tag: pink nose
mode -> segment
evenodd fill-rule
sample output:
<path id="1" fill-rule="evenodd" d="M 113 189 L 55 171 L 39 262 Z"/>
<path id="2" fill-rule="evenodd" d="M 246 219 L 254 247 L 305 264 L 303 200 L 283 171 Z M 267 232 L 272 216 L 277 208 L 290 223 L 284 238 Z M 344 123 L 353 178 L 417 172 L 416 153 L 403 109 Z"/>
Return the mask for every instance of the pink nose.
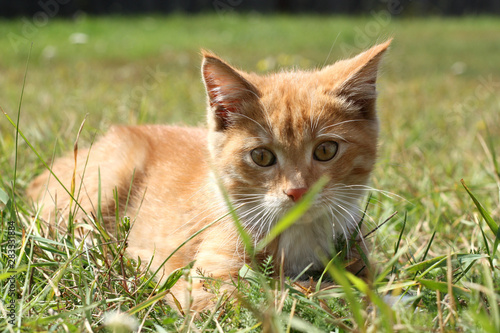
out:
<path id="1" fill-rule="evenodd" d="M 301 199 L 303 195 L 307 192 L 307 188 L 296 188 L 292 189 L 286 190 L 285 194 L 291 199 L 295 202 L 296 202 Z"/>

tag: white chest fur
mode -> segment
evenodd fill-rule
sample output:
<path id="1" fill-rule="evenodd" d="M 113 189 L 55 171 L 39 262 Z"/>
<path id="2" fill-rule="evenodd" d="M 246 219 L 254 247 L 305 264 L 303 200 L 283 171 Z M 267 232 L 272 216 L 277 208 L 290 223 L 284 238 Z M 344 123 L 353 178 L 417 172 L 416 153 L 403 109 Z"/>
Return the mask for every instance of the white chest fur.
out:
<path id="1" fill-rule="evenodd" d="M 333 221 L 325 219 L 317 220 L 312 223 L 302 223 L 300 221 L 282 233 L 279 240 L 278 247 L 278 255 L 284 254 L 284 269 L 287 276 L 295 277 L 311 264 L 310 270 L 317 271 L 322 270 L 324 266 L 323 260 L 327 260 L 334 249 L 334 242 L 335 238 Z"/>

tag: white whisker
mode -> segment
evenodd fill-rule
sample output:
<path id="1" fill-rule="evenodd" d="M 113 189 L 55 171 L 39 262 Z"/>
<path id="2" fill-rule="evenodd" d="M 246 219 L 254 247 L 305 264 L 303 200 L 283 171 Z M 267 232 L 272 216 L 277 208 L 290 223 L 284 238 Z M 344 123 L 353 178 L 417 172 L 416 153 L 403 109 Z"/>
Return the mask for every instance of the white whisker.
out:
<path id="1" fill-rule="evenodd" d="M 235 116 L 239 116 L 247 119 L 253 122 L 260 127 L 263 131 L 269 135 L 273 134 L 271 133 L 269 133 L 268 129 L 264 128 L 259 122 L 244 114 L 240 113 L 235 113 Z"/>

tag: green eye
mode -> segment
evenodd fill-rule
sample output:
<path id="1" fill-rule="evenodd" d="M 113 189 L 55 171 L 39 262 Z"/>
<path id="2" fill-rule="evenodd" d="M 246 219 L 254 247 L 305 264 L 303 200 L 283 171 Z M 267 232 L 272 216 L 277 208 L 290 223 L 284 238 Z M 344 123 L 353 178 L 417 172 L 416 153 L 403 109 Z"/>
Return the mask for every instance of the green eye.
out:
<path id="1" fill-rule="evenodd" d="M 262 167 L 268 167 L 276 163 L 276 158 L 274 154 L 270 151 L 264 148 L 257 148 L 253 150 L 252 149 L 251 154 L 252 160 L 258 165 Z"/>
<path id="2" fill-rule="evenodd" d="M 336 154 L 338 150 L 338 143 L 334 141 L 326 141 L 328 142 L 324 142 L 317 146 L 314 152 L 313 156 L 315 160 L 322 161 L 328 161 L 332 159 Z"/>

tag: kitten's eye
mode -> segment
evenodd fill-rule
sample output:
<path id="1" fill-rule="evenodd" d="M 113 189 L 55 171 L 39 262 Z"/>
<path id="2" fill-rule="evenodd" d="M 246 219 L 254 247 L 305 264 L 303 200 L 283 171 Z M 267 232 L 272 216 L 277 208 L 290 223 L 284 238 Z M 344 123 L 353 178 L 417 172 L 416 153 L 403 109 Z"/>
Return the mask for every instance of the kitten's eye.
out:
<path id="1" fill-rule="evenodd" d="M 338 143 L 334 141 L 328 141 L 322 143 L 318 145 L 314 152 L 313 156 L 315 160 L 322 161 L 328 161 L 332 159 L 336 154 L 338 150 Z"/>
<path id="2" fill-rule="evenodd" d="M 276 163 L 276 158 L 274 154 L 270 151 L 264 148 L 257 148 L 253 150 L 252 149 L 251 154 L 252 160 L 258 165 L 262 167 L 268 167 Z"/>

